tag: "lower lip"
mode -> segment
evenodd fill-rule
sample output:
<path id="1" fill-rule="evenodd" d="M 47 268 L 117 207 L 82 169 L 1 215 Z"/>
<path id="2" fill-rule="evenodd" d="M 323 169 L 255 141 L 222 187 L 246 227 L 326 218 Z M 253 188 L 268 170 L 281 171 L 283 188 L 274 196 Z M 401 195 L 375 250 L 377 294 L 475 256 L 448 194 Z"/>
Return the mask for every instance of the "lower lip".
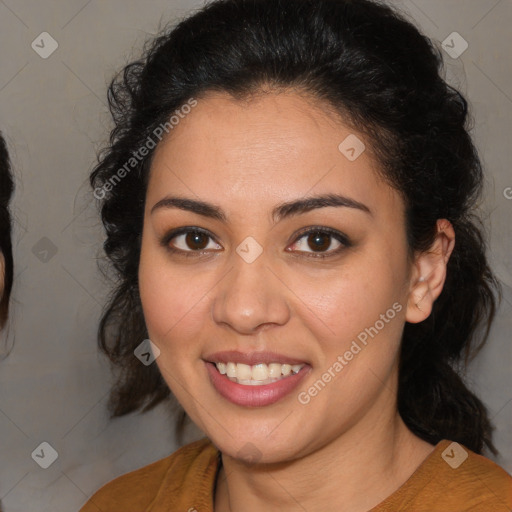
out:
<path id="1" fill-rule="evenodd" d="M 298 385 L 304 376 L 308 373 L 310 366 L 306 365 L 297 373 L 283 378 L 273 383 L 262 385 L 253 386 L 240 384 L 232 381 L 224 375 L 220 374 L 213 363 L 206 362 L 211 382 L 219 394 L 234 404 L 249 407 L 261 407 L 273 404 L 292 392 Z"/>

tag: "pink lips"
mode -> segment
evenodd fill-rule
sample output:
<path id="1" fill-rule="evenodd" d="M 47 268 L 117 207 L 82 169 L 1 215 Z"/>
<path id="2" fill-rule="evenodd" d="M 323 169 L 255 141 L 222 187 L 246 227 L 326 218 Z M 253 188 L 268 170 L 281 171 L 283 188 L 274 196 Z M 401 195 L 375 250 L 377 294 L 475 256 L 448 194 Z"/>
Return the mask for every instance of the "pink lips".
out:
<path id="1" fill-rule="evenodd" d="M 215 353 L 208 356 L 205 362 L 212 385 L 222 397 L 237 405 L 249 407 L 263 407 L 277 402 L 292 392 L 312 367 L 303 361 L 268 352 L 252 353 L 243 353 L 232 351 Z M 296 374 L 289 375 L 273 383 L 255 386 L 245 385 L 231 381 L 226 375 L 222 375 L 215 366 L 215 362 L 231 362 L 252 365 L 260 363 L 304 364 L 303 368 Z"/>

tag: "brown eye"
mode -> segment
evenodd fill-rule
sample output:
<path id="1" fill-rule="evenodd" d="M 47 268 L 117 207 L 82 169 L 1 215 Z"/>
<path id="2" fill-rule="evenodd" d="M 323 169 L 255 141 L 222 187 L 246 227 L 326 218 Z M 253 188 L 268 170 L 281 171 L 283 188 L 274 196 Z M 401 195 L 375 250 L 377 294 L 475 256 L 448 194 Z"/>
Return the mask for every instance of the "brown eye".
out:
<path id="1" fill-rule="evenodd" d="M 328 249 L 331 244 L 331 240 L 332 236 L 326 233 L 319 232 L 315 232 L 308 235 L 307 239 L 308 247 L 314 251 L 324 251 Z"/>
<path id="2" fill-rule="evenodd" d="M 347 236 L 331 228 L 323 228 L 310 229 L 303 232 L 287 250 L 291 252 L 304 253 L 305 256 L 320 257 L 334 256 L 339 253 L 344 249 L 352 246 Z"/>
<path id="3" fill-rule="evenodd" d="M 201 250 L 205 248 L 208 244 L 208 236 L 203 233 L 197 232 L 190 232 L 186 234 L 185 241 L 186 245 L 191 249 L 196 250 Z"/>
<path id="4" fill-rule="evenodd" d="M 189 229 L 185 228 L 176 232 L 172 233 L 163 239 L 162 243 L 170 249 L 184 253 L 191 253 L 205 251 L 215 251 L 220 250 L 223 248 L 213 240 L 212 236 L 205 232 L 195 229 Z"/>

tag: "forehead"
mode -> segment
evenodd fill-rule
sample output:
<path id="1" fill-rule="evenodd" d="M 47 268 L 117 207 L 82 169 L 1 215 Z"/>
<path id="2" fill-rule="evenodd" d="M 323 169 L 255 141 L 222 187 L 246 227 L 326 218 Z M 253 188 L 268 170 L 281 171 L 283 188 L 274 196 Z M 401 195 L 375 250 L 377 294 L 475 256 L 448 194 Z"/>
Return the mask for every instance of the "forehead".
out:
<path id="1" fill-rule="evenodd" d="M 363 135 L 355 132 L 326 104 L 308 95 L 289 91 L 263 94 L 242 101 L 223 93 L 210 93 L 197 100 L 197 104 L 156 148 L 152 164 L 147 199 L 155 201 L 164 193 L 177 193 L 230 202 L 241 207 L 271 205 L 278 201 L 292 200 L 310 193 L 326 193 L 337 192 L 351 195 L 361 202 L 373 202 L 386 199 L 390 192 L 377 173 L 377 164 Z M 367 147 L 356 159 L 349 159 L 339 147 L 347 139 L 353 147 L 358 140 Z M 354 147 L 359 152 L 363 145 Z"/>

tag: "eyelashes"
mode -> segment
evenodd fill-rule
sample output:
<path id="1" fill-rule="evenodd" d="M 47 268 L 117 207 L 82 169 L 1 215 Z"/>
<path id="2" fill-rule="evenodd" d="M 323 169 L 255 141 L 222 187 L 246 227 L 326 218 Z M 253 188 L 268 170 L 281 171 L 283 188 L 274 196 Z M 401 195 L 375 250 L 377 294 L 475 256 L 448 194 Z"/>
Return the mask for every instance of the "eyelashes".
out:
<path id="1" fill-rule="evenodd" d="M 207 252 L 217 252 L 223 249 L 221 246 L 215 242 L 214 243 L 217 247 L 212 250 L 211 246 L 208 250 L 209 243 L 203 248 L 205 240 L 209 239 L 214 240 L 214 237 L 207 231 L 198 227 L 184 227 L 173 230 L 165 235 L 161 241 L 163 246 L 172 253 L 177 254 L 181 253 L 187 257 L 196 257 Z M 187 243 L 198 244 L 200 247 L 184 249 L 177 247 L 171 243 L 175 239 L 182 239 L 178 241 L 182 246 Z"/>
<path id="2" fill-rule="evenodd" d="M 297 234 L 292 246 L 301 246 L 296 252 L 303 253 L 309 257 L 323 258 L 338 254 L 345 249 L 352 246 L 351 240 L 344 234 L 331 228 L 317 226 L 306 228 Z M 333 242 L 337 245 L 335 249 L 332 248 Z M 312 249 L 311 251 L 303 250 L 308 248 Z M 287 252 L 294 252 L 287 248 Z M 326 240 L 329 241 L 326 248 Z M 312 242 L 313 247 L 309 244 Z M 315 250 L 320 248 L 320 251 Z"/>
<path id="3" fill-rule="evenodd" d="M 347 236 L 337 230 L 323 226 L 312 226 L 305 228 L 295 235 L 292 243 L 284 250 L 295 255 L 310 258 L 326 258 L 335 256 L 353 245 Z M 173 255 L 198 258 L 210 255 L 223 250 L 222 246 L 218 243 L 210 232 L 202 228 L 194 226 L 188 226 L 171 230 L 163 236 L 160 242 L 163 247 Z"/>

